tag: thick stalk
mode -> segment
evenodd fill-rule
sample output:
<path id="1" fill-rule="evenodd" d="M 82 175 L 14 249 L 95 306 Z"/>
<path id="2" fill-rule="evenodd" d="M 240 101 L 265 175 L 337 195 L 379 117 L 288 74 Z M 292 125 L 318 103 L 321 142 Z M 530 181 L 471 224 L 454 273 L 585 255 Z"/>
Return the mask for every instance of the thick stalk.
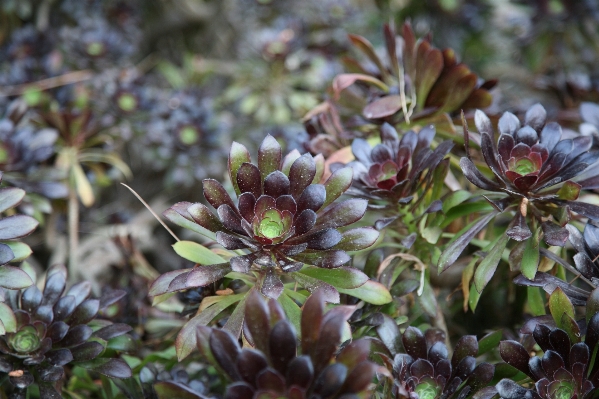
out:
<path id="1" fill-rule="evenodd" d="M 69 186 L 68 209 L 68 225 L 69 247 L 68 268 L 70 281 L 74 281 L 78 276 L 78 265 L 77 259 L 79 239 L 79 201 L 75 184 L 74 179 L 71 179 Z"/>

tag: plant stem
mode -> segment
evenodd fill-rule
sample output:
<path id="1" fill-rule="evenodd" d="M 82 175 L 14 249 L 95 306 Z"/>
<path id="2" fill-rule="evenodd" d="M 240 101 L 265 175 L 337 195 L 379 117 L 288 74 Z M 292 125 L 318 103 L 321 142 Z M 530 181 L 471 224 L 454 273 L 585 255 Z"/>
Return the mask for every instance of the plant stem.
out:
<path id="1" fill-rule="evenodd" d="M 69 246 L 68 268 L 70 281 L 74 281 L 78 274 L 77 258 L 79 238 L 78 236 L 79 224 L 79 202 L 76 189 L 73 181 L 69 186 L 68 209 L 68 224 Z"/>

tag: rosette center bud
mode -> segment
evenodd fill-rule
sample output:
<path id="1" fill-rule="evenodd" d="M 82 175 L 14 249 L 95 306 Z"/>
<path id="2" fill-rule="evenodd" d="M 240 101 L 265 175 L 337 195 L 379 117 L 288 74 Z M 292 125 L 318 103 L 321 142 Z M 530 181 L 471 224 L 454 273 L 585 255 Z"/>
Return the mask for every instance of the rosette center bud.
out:
<path id="1" fill-rule="evenodd" d="M 22 330 L 18 332 L 11 338 L 9 342 L 12 347 L 16 352 L 21 353 L 28 353 L 32 352 L 36 350 L 40 347 L 40 340 L 38 336 L 37 331 L 34 327 L 30 326 L 25 326 Z"/>

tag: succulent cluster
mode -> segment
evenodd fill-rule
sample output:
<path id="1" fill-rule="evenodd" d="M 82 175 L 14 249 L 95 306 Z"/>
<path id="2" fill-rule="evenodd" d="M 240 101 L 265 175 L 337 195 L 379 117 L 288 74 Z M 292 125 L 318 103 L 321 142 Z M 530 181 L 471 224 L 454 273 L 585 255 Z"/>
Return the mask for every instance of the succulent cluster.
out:
<path id="1" fill-rule="evenodd" d="M 581 191 L 585 186 L 585 181 L 576 182 L 572 180 L 580 175 L 599 159 L 599 152 L 591 150 L 592 139 L 587 136 L 578 136 L 572 139 L 562 138 L 562 128 L 555 122 L 546 123 L 546 110 L 538 103 L 527 111 L 523 127 L 515 115 L 508 112 L 503 114 L 498 123 L 499 135 L 497 139 L 490 119 L 480 110 L 475 113 L 475 122 L 480 135 L 480 146 L 484 162 L 494 175 L 490 180 L 479 170 L 470 154 L 459 161 L 465 177 L 474 185 L 490 192 L 485 198 L 494 209 L 483 218 L 484 222 L 474 224 L 470 230 L 445 251 L 449 255 L 441 260 L 440 267 L 444 269 L 453 263 L 470 238 L 484 227 L 496 213 L 511 211 L 514 216 L 505 234 L 511 239 L 521 242 L 534 238 L 536 248 L 541 236 L 547 245 L 564 246 L 569 236 L 566 226 L 573 212 L 594 220 L 599 218 L 599 206 L 577 201 Z M 534 278 L 538 265 L 534 263 L 522 267 L 523 273 L 530 279 Z M 597 174 L 597 169 L 584 176 L 591 182 Z M 465 126 L 465 139 L 468 144 L 468 132 Z M 507 240 L 500 240 L 503 246 Z"/>
<path id="2" fill-rule="evenodd" d="M 432 176 L 434 172 L 440 165 L 453 146 L 453 142 L 448 140 L 441 143 L 432 151 L 430 147 L 435 135 L 435 129 L 432 125 L 425 127 L 418 132 L 408 131 L 400 139 L 396 129 L 392 126 L 386 123 L 380 127 L 380 143 L 373 147 L 364 139 L 355 139 L 352 144 L 352 151 L 356 160 L 348 164 L 354 170 L 354 179 L 353 188 L 357 189 L 360 193 L 374 200 L 383 201 L 394 207 L 398 203 L 409 203 L 418 191 L 426 192 L 432 183 Z M 425 171 L 429 172 L 423 177 Z"/>
<path id="3" fill-rule="evenodd" d="M 224 397 L 231 399 L 270 397 L 279 397 L 303 399 L 312 398 L 341 398 L 362 397 L 372 391 L 371 382 L 379 366 L 368 360 L 370 345 L 368 340 L 357 340 L 345 346 L 337 353 L 341 344 L 346 321 L 353 312 L 353 307 L 339 306 L 325 312 L 324 298 L 321 291 L 316 291 L 304 304 L 301 320 L 301 336 L 299 344 L 297 334 L 277 301 L 271 299 L 267 302 L 255 290 L 248 298 L 246 306 L 247 317 L 244 332 L 246 338 L 255 348 L 242 348 L 234 337 L 227 331 L 202 327 L 198 328 L 198 349 L 212 364 L 221 369 L 230 381 Z"/>
<path id="4" fill-rule="evenodd" d="M 424 399 L 453 398 L 460 399 L 470 397 L 491 382 L 495 371 L 495 366 L 484 362 L 477 365 L 476 357 L 479 356 L 479 343 L 475 336 L 463 336 L 456 344 L 453 354 L 450 359 L 446 343 L 446 336 L 443 331 L 435 329 L 428 329 L 424 333 L 417 328 L 409 326 L 401 335 L 396 325 L 391 328 L 384 328 L 384 332 L 378 332 L 386 343 L 393 342 L 389 353 L 380 354 L 393 379 L 386 382 L 391 385 L 387 398 Z M 392 326 L 396 323 L 387 316 L 384 316 Z"/>
<path id="5" fill-rule="evenodd" d="M 126 378 L 131 376 L 131 371 L 128 365 L 120 359 L 99 357 L 110 344 L 111 339 L 121 336 L 131 330 L 131 326 L 96 320 L 94 330 L 89 324 L 97 317 L 98 312 L 114 303 L 124 296 L 124 292 L 114 291 L 98 299 L 90 299 L 91 286 L 89 282 L 78 283 L 65 291 L 67 273 L 64 266 L 58 265 L 50 268 L 47 273 L 43 292 L 34 285 L 20 291 L 3 291 L 4 299 L 0 304 L 0 318 L 4 330 L 0 338 L 0 372 L 8 375 L 9 386 L 4 383 L 4 388 L 12 391 L 11 398 L 22 398 L 33 383 L 39 387 L 42 399 L 58 397 L 57 382 L 65 377 L 64 366 L 75 364 L 90 370 L 115 378 Z"/>
<path id="6" fill-rule="evenodd" d="M 534 341 L 543 353 L 542 357 L 531 355 L 529 350 L 519 342 L 511 340 L 501 342 L 499 348 L 500 355 L 505 362 L 523 373 L 534 382 L 534 388 L 526 388 L 509 379 L 502 379 L 495 387 L 496 391 L 502 399 L 518 399 L 522 398 L 539 399 L 586 399 L 595 397 L 599 391 L 599 367 L 594 355 L 596 351 L 599 338 L 599 313 L 593 313 L 593 309 L 597 310 L 597 292 L 595 291 L 586 303 L 587 308 L 586 331 L 585 335 L 574 319 L 574 308 L 559 287 L 550 296 L 550 308 L 553 319 L 548 322 L 542 317 L 527 323 L 521 332 L 525 334 L 531 334 Z"/>
<path id="7" fill-rule="evenodd" d="M 25 116 L 29 109 L 23 100 L 16 100 L 8 105 L 5 116 L 0 120 L 0 167 L 4 172 L 4 180 L 29 192 L 40 194 L 48 198 L 64 198 L 67 194 L 66 186 L 58 181 L 60 174 L 50 166 L 51 159 L 56 153 L 55 145 L 58 135 L 54 129 L 46 128 L 38 128 L 31 123 L 30 118 Z"/>
<path id="8" fill-rule="evenodd" d="M 351 258 L 344 252 L 367 248 L 375 242 L 379 234 L 371 228 L 354 228 L 341 233 L 337 230 L 360 220 L 366 211 L 367 200 L 353 199 L 335 202 L 351 185 L 352 173 L 350 168 L 340 169 L 331 175 L 324 184 L 320 184 L 324 171 L 324 158 L 292 152 L 283 159 L 280 145 L 272 136 L 268 136 L 261 144 L 258 154 L 258 165 L 252 164 L 249 153 L 243 145 L 234 142 L 229 157 L 229 175 L 238 196 L 237 205 L 218 181 L 211 179 L 203 180 L 203 189 L 206 200 L 217 212 L 217 216 L 203 204 L 180 203 L 171 208 L 176 214 L 214 234 L 217 242 L 229 251 L 244 250 L 248 253 L 233 256 L 229 262 L 230 266 L 214 265 L 222 271 L 210 279 L 207 275 L 215 272 L 206 267 L 198 267 L 189 272 L 186 278 L 190 281 L 202 281 L 203 285 L 210 283 L 223 276 L 229 271 L 245 273 L 255 270 L 264 272 L 259 290 L 268 297 L 277 298 L 283 290 L 283 284 L 275 270 L 281 270 L 287 273 L 299 271 L 305 264 L 325 268 L 337 268 L 347 263 Z M 166 217 L 177 223 L 167 212 Z M 207 278 L 198 277 L 205 273 Z"/>

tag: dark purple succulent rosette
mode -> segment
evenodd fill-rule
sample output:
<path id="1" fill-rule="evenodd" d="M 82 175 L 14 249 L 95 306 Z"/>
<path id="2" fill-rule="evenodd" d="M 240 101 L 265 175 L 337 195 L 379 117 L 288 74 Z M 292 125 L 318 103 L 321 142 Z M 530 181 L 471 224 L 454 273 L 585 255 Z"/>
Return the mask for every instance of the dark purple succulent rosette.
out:
<path id="1" fill-rule="evenodd" d="M 357 340 L 339 350 L 346 322 L 355 308 L 348 306 L 337 306 L 325 313 L 324 294 L 319 290 L 307 299 L 301 315 L 301 337 L 299 341 L 293 325 L 287 320 L 280 304 L 271 298 L 268 303 L 255 291 L 251 292 L 247 300 L 244 335 L 254 348 L 241 348 L 237 339 L 226 330 L 199 326 L 197 333 L 198 349 L 217 367 L 222 370 L 229 381 L 224 398 L 239 399 L 266 397 L 307 399 L 312 398 L 332 399 L 365 397 L 372 391 L 371 382 L 378 368 L 376 364 L 368 360 L 370 352 L 370 341 L 366 339 Z"/>
<path id="2" fill-rule="evenodd" d="M 544 241 L 549 245 L 564 246 L 568 238 L 568 232 L 557 215 L 560 209 L 565 207 L 574 212 L 594 220 L 599 219 L 599 207 L 576 201 L 584 185 L 571 181 L 599 159 L 599 152 L 590 151 L 592 142 L 591 137 L 581 136 L 571 139 L 562 139 L 562 128 L 555 122 L 546 123 L 546 111 L 539 103 L 527 110 L 523 127 L 516 116 L 506 111 L 499 121 L 499 138 L 495 142 L 495 134 L 489 118 L 481 111 L 476 111 L 475 122 L 481 137 L 481 151 L 486 163 L 494 175 L 493 179 L 486 178 L 468 157 L 461 158 L 460 164 L 465 177 L 474 185 L 485 190 L 506 194 L 502 198 L 484 197 L 501 213 L 509 208 L 517 209 L 516 216 L 506 235 L 517 241 L 528 240 L 533 234 L 527 222 L 527 216 L 537 219 L 541 225 L 544 235 Z M 551 188 L 559 184 L 560 188 Z M 593 174 L 599 174 L 599 170 Z"/>
<path id="3" fill-rule="evenodd" d="M 500 346 L 500 355 L 505 362 L 527 375 L 534 383 L 534 388 L 525 388 L 510 379 L 502 379 L 496 386 L 497 393 L 504 399 L 518 399 L 522 398 L 549 399 L 575 398 L 584 399 L 596 397 L 599 392 L 599 363 L 594 358 L 593 354 L 596 349 L 599 336 L 599 314 L 595 314 L 588 323 L 586 336 L 584 342 L 572 337 L 564 330 L 543 324 L 536 325 L 532 334 L 535 341 L 544 353 L 542 357 L 535 356 L 531 357 L 525 347 L 517 341 L 501 341 Z"/>
<path id="4" fill-rule="evenodd" d="M 332 174 L 324 184 L 318 184 L 324 173 L 324 158 L 320 156 L 313 157 L 309 154 L 300 155 L 297 151 L 292 152 L 283 159 L 280 146 L 272 136 L 267 136 L 260 146 L 257 165 L 251 163 L 249 152 L 242 144 L 233 143 L 229 158 L 229 174 L 238 198 L 237 205 L 218 181 L 211 179 L 203 180 L 203 190 L 206 200 L 216 211 L 216 215 L 204 204 L 178 203 L 170 209 L 209 232 L 214 233 L 216 241 L 228 250 L 243 250 L 247 253 L 230 258 L 230 270 L 248 274 L 251 270 L 264 272 L 261 291 L 267 296 L 278 297 L 284 286 L 275 271 L 298 272 L 305 264 L 325 268 L 339 268 L 351 259 L 346 252 L 364 249 L 372 245 L 379 236 L 373 228 L 355 228 L 339 233 L 338 228 L 347 226 L 361 219 L 367 209 L 367 199 L 353 199 L 335 202 L 351 185 L 352 173 L 350 168 L 339 169 Z M 167 209 L 165 216 L 176 222 Z M 214 279 L 204 279 L 203 285 L 211 283 Z M 273 290 L 264 287 L 278 287 Z"/>
<path id="5" fill-rule="evenodd" d="M 88 281 L 76 284 L 65 292 L 67 272 L 65 266 L 57 265 L 48 270 L 44 288 L 41 292 L 35 285 L 23 290 L 6 303 L 0 303 L 3 321 L 13 321 L 2 325 L 6 333 L 0 336 L 0 376 L 5 373 L 9 375 L 10 386 L 17 392 L 25 393 L 28 387 L 33 384 L 38 385 L 42 398 L 51 398 L 60 397 L 55 383 L 64 378 L 64 365 L 75 364 L 114 378 L 127 378 L 131 376 L 131 370 L 123 360 L 99 357 L 109 344 L 109 340 L 127 333 L 132 329 L 129 325 L 96 320 L 95 325 L 101 327 L 94 330 L 89 324 L 98 316 L 98 312 L 116 302 L 125 295 L 124 291 L 113 291 L 97 299 L 90 299 L 91 285 Z"/>
<path id="6" fill-rule="evenodd" d="M 386 355 L 381 355 L 386 366 L 394 378 L 394 397 L 419 398 L 423 399 L 448 398 L 467 398 L 491 382 L 496 368 L 488 363 L 481 363 L 477 365 L 476 358 L 479 354 L 479 345 L 475 336 L 463 336 L 457 343 L 451 358 L 448 357 L 448 350 L 445 344 L 445 335 L 441 330 L 429 329 L 425 333 L 414 327 L 408 327 L 400 338 L 404 349 L 397 354 L 391 353 L 393 358 Z"/>
<path id="7" fill-rule="evenodd" d="M 439 144 L 435 150 L 431 150 L 430 146 L 435 136 L 435 129 L 432 125 L 424 127 L 418 134 L 410 130 L 400 138 L 395 128 L 386 122 L 380 129 L 380 143 L 373 147 L 364 139 L 355 139 L 352 144 L 352 151 L 356 160 L 348 164 L 354 170 L 354 180 L 353 187 L 359 194 L 374 200 L 382 200 L 393 206 L 398 203 L 403 204 L 410 202 L 419 189 L 426 189 L 432 182 L 432 174 L 453 147 L 453 142 L 449 140 Z M 423 177 L 423 173 L 428 170 L 427 174 Z"/>

